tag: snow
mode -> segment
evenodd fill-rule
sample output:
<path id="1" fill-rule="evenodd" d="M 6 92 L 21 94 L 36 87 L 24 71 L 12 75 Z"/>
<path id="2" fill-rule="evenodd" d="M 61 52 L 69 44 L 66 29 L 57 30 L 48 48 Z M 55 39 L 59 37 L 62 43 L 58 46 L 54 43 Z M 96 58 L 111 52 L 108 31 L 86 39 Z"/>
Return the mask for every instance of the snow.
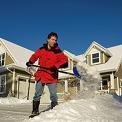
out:
<path id="1" fill-rule="evenodd" d="M 122 103 L 116 100 L 112 95 L 104 94 L 102 95 L 97 95 L 92 98 L 87 98 L 87 96 L 83 99 L 76 98 L 73 100 L 67 101 L 69 102 L 62 103 L 57 106 L 52 110 L 50 110 L 46 112 L 41 113 L 40 115 L 31 119 L 28 119 L 29 113 L 19 112 L 20 107 L 23 106 L 23 111 L 26 111 L 27 109 L 27 105 L 30 104 L 27 100 L 23 101 L 19 100 L 20 99 L 8 98 L 0 98 L 0 100 L 3 103 L 0 102 L 0 108 L 4 106 L 11 105 L 13 105 L 13 108 L 18 110 L 16 112 L 14 109 L 14 112 L 6 110 L 6 113 L 7 114 L 3 114 L 3 112 L 5 113 L 5 111 L 1 110 L 0 109 L 2 118 L 4 118 L 3 122 L 9 122 L 11 121 L 16 122 L 20 122 L 21 119 L 21 122 L 76 122 L 74 121 L 81 122 L 121 122 L 122 120 Z M 19 105 L 19 109 L 18 109 L 17 105 Z M 4 117 L 4 116 L 6 117 L 7 116 L 6 120 Z M 1 121 L 1 117 L 0 119 Z M 24 104 L 25 103 L 27 104 Z M 18 115 L 19 114 L 21 115 Z"/>
<path id="2" fill-rule="evenodd" d="M 31 103 L 31 101 L 29 100 L 22 99 L 18 99 L 14 97 L 7 97 L 5 98 L 0 98 L 0 106 L 1 104 L 4 105 L 14 105 L 17 104 L 15 105 L 20 104 Z"/>
<path id="3" fill-rule="evenodd" d="M 29 120 L 24 120 L 24 122 L 59 122 L 75 122 L 73 121 L 82 122 L 116 122 L 114 121 L 119 122 L 122 120 L 122 115 L 121 117 L 122 111 L 122 104 L 117 101 L 110 95 L 99 95 L 93 98 L 88 99 L 72 100 L 68 102 L 61 104 L 55 107 L 54 109 L 44 113 L 41 113 L 40 115 Z"/>

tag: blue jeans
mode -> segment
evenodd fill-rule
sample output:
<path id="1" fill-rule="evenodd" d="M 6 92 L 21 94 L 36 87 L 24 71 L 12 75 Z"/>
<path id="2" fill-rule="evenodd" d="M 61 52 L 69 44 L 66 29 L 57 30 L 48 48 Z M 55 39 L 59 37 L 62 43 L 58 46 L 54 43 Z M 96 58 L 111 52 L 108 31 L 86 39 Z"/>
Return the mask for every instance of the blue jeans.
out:
<path id="1" fill-rule="evenodd" d="M 50 93 L 50 98 L 51 102 L 57 102 L 57 98 L 58 100 L 57 95 L 56 83 L 46 83 L 48 84 L 42 83 L 37 81 L 36 83 L 35 90 L 35 94 L 33 98 L 34 101 L 40 101 L 40 99 L 42 95 L 44 90 L 44 86 L 47 85 Z"/>

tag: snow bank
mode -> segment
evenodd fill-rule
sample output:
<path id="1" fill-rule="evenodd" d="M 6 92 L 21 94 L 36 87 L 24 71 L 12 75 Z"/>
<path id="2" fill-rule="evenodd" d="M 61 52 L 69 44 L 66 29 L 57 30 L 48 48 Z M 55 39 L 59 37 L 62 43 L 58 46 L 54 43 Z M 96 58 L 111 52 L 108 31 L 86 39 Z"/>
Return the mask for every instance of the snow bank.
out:
<path id="1" fill-rule="evenodd" d="M 15 104 L 20 104 L 27 103 L 31 103 L 31 101 L 22 99 L 18 99 L 13 97 L 9 97 L 5 98 L 0 98 L 0 104 L 10 105 Z"/>
<path id="2" fill-rule="evenodd" d="M 41 113 L 40 115 L 33 118 L 29 120 L 24 120 L 24 122 L 76 122 L 74 121 L 81 122 L 121 122 L 122 118 L 122 103 L 120 103 L 113 98 L 112 95 L 97 95 L 96 97 L 88 99 L 72 100 L 69 102 L 64 103 L 57 106 L 52 110 L 48 111 L 44 113 Z"/>

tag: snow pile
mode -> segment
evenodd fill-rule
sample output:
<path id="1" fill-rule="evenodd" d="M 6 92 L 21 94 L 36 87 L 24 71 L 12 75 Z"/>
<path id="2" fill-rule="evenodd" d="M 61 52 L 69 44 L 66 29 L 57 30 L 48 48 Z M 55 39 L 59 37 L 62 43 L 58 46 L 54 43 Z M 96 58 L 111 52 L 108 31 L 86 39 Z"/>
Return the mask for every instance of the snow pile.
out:
<path id="1" fill-rule="evenodd" d="M 8 97 L 6 98 L 0 98 L 0 104 L 8 105 L 17 104 L 30 103 L 32 102 L 29 100 L 22 99 L 18 99 L 13 97 Z"/>
<path id="2" fill-rule="evenodd" d="M 82 81 L 82 86 L 80 86 L 80 88 L 83 87 L 82 88 L 75 97 L 75 99 L 79 99 L 84 98 L 84 99 L 91 98 L 95 96 L 95 92 L 99 89 L 101 78 L 99 74 L 99 73 L 95 67 L 89 66 L 87 64 L 83 62 L 78 62 L 76 66 L 78 72 L 81 77 L 80 81 L 81 79 Z"/>
<path id="3" fill-rule="evenodd" d="M 98 95 L 93 98 L 88 99 L 72 100 L 69 102 L 64 103 L 57 106 L 52 110 L 48 111 L 44 113 L 41 113 L 40 115 L 28 120 L 24 120 L 24 122 L 76 122 L 74 121 L 81 122 L 121 122 L 122 118 L 122 103 L 120 103 L 113 98 L 112 95 Z"/>
<path id="4" fill-rule="evenodd" d="M 79 74 L 81 77 L 81 79 L 85 81 L 86 82 L 97 82 L 101 80 L 101 78 L 99 74 L 99 73 L 95 67 L 96 66 L 92 67 L 94 66 L 90 66 L 83 62 L 78 62 L 76 66 Z"/>

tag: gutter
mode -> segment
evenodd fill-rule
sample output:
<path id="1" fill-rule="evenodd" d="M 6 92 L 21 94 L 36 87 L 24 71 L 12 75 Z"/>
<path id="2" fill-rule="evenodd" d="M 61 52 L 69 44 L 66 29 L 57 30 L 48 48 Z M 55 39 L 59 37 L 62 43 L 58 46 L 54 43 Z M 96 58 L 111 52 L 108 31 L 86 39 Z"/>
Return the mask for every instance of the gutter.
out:
<path id="1" fill-rule="evenodd" d="M 99 73 L 103 73 L 112 72 L 116 72 L 116 70 L 114 69 L 111 69 L 107 70 L 98 71 Z"/>
<path id="2" fill-rule="evenodd" d="M 7 65 L 6 68 L 10 70 L 12 68 L 21 70 L 26 72 L 29 73 L 26 69 L 27 68 L 20 67 L 14 64 L 10 65 Z"/>

